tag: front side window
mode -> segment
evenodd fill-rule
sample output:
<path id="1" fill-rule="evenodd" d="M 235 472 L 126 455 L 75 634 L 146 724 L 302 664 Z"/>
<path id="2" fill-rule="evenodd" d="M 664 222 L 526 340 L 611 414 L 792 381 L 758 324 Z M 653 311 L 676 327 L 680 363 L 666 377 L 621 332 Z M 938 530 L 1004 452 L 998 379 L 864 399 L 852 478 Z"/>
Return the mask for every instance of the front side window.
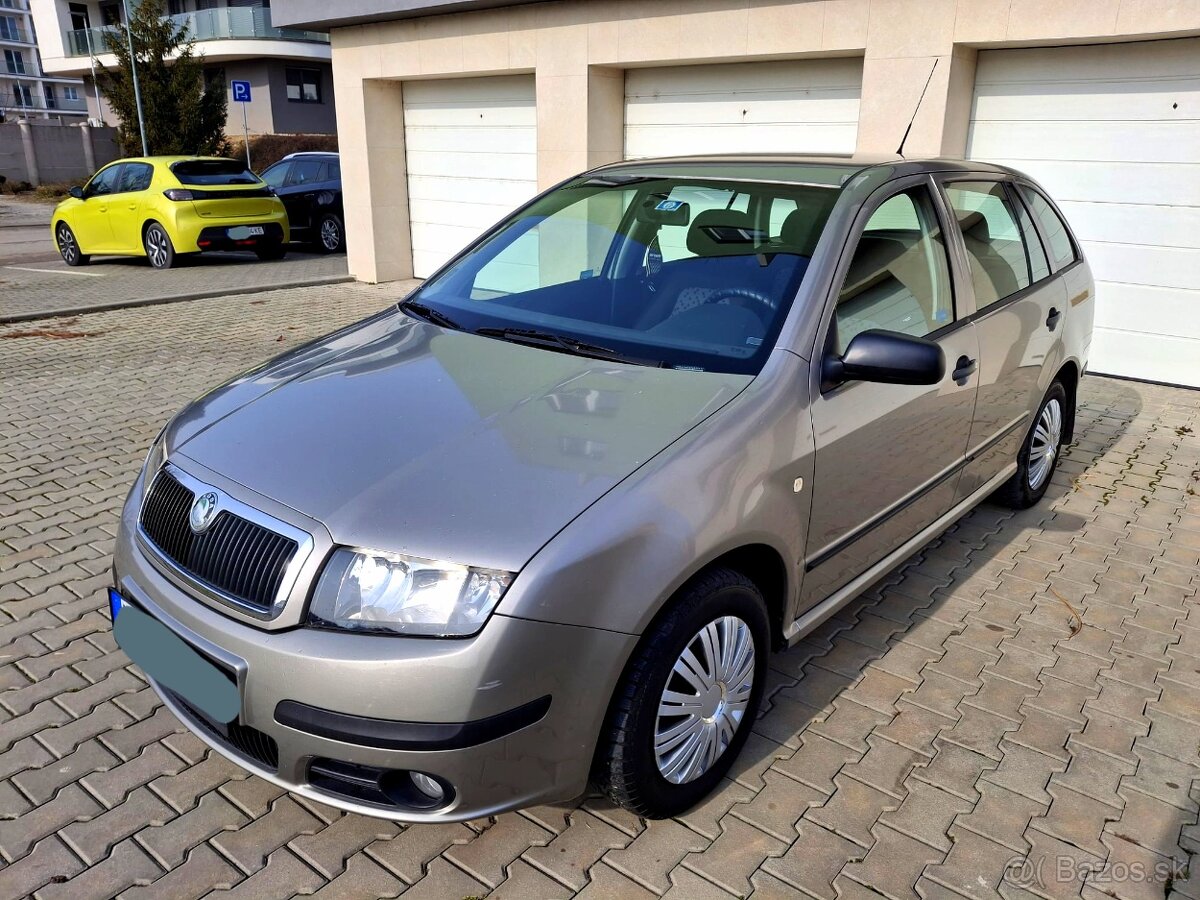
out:
<path id="1" fill-rule="evenodd" d="M 85 196 L 103 196 L 117 192 L 120 181 L 121 171 L 124 167 L 122 163 L 104 169 L 95 175 L 85 189 Z"/>
<path id="2" fill-rule="evenodd" d="M 543 344 L 562 338 L 593 345 L 622 358 L 652 365 L 753 374 L 762 367 L 809 264 L 807 237 L 810 228 L 822 229 L 840 188 L 700 178 L 642 176 L 628 179 L 581 178 L 542 197 L 501 225 L 477 248 L 428 281 L 412 299 L 438 312 L 462 329 L 510 338 L 506 331 L 536 332 Z M 780 235 L 770 235 L 773 210 L 784 202 L 788 220 L 806 222 L 802 230 L 777 223 Z M 790 241 L 788 234 L 805 234 L 805 247 Z M 821 198 L 815 212 L 811 206 L 813 195 Z"/>
<path id="3" fill-rule="evenodd" d="M 289 67 L 285 71 L 286 91 L 288 102 L 321 103 L 321 74 L 318 70 Z"/>
<path id="4" fill-rule="evenodd" d="M 319 159 L 302 158 L 294 162 L 287 182 L 288 186 L 298 186 L 313 183 L 319 181 L 323 163 Z"/>
<path id="5" fill-rule="evenodd" d="M 952 322 L 955 317 L 944 236 L 933 208 L 931 195 L 926 187 L 918 187 L 895 195 L 884 201 L 871 215 L 858 242 L 838 298 L 835 315 L 837 352 L 844 353 L 853 337 L 864 331 L 876 329 L 923 337 Z"/>
<path id="6" fill-rule="evenodd" d="M 1076 255 L 1069 232 L 1065 223 L 1055 210 L 1041 193 L 1024 185 L 1018 185 L 1018 190 L 1028 204 L 1046 236 L 1053 270 L 1056 272 L 1075 261 Z"/>
<path id="7" fill-rule="evenodd" d="M 1010 200 L 1002 182 L 953 182 L 946 185 L 946 194 L 957 220 L 967 253 L 977 309 L 981 310 L 1029 286 L 1031 279 L 1028 257 Z"/>

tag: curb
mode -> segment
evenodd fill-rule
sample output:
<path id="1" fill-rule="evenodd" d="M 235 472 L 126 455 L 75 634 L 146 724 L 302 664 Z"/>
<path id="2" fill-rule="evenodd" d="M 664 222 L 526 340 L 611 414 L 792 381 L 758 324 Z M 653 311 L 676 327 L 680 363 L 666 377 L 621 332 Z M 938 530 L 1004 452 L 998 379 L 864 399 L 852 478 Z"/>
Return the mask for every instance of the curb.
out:
<path id="1" fill-rule="evenodd" d="M 12 314 L 0 314 L 0 325 L 87 314 L 136 307 L 168 304 L 194 300 L 262 293 L 288 289 L 345 283 L 355 281 L 351 275 L 324 276 L 265 285 L 226 288 L 206 290 L 147 298 L 134 299 L 77 307 L 64 307 L 48 311 L 36 311 Z"/>

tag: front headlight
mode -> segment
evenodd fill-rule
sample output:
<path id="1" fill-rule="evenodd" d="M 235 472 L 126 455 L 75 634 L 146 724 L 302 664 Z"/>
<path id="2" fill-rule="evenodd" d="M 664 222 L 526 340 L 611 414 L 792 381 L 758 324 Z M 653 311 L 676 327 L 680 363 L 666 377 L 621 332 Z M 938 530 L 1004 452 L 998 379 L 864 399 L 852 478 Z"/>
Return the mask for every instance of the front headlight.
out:
<path id="1" fill-rule="evenodd" d="M 514 577 L 512 573 L 470 567 L 372 550 L 341 548 L 334 552 L 320 577 L 309 613 L 309 624 L 361 631 L 464 638 L 479 632 Z"/>
<path id="2" fill-rule="evenodd" d="M 155 477 L 166 461 L 165 435 L 166 431 L 165 426 L 150 447 L 143 466 L 143 480 L 142 500 L 144 501 L 153 483 Z"/>

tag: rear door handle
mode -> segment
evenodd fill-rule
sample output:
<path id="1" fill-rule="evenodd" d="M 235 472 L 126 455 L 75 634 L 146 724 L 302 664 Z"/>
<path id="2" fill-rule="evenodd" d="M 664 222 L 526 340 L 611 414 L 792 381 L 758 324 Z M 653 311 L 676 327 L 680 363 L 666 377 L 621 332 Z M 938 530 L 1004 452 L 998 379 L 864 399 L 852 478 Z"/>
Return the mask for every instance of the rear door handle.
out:
<path id="1" fill-rule="evenodd" d="M 976 371 L 977 361 L 964 355 L 959 357 L 956 363 L 956 367 L 952 375 L 952 380 L 956 381 L 963 381 Z"/>
<path id="2" fill-rule="evenodd" d="M 1060 311 L 1052 307 L 1049 312 L 1048 316 L 1046 320 L 1046 325 L 1049 330 L 1053 331 L 1056 327 L 1062 315 Z"/>

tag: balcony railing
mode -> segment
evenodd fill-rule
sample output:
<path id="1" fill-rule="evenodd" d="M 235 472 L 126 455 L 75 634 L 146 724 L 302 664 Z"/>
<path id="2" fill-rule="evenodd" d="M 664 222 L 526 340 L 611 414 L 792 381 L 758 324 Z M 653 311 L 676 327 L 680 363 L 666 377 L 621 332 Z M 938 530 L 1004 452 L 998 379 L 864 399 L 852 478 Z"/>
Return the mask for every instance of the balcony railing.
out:
<path id="1" fill-rule="evenodd" d="M 271 23 L 270 9 L 264 7 L 234 8 L 227 7 L 179 14 L 167 17 L 178 25 L 186 26 L 189 35 L 198 42 L 231 39 L 267 39 L 329 43 L 328 33 L 274 27 Z M 108 52 L 107 34 L 115 34 L 123 40 L 123 33 L 114 27 L 72 30 L 66 32 L 67 55 L 75 57 Z"/>

